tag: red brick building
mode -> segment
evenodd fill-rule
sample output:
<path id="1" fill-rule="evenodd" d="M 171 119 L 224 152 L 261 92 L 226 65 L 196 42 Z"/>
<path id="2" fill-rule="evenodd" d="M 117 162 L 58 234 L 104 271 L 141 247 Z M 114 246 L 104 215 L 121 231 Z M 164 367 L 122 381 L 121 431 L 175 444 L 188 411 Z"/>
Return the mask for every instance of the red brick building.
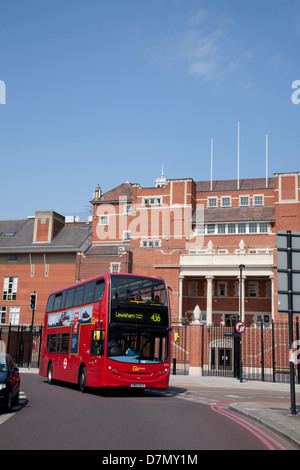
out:
<path id="1" fill-rule="evenodd" d="M 143 188 L 139 184 L 125 183 L 102 195 L 99 185 L 95 191 L 93 201 L 92 242 L 90 248 L 82 255 L 81 276 L 86 277 L 98 271 L 106 270 L 124 272 L 145 273 L 164 277 L 170 287 L 173 321 L 192 320 L 196 306 L 201 322 L 228 325 L 235 321 L 238 315 L 245 321 L 269 323 L 272 319 L 281 320 L 284 316 L 277 313 L 276 234 L 278 230 L 300 230 L 299 173 L 276 174 L 271 178 L 211 181 L 195 181 L 191 179 L 168 180 L 161 176 L 153 187 Z"/>
<path id="2" fill-rule="evenodd" d="M 36 291 L 38 295 L 38 305 L 35 315 L 35 323 L 42 322 L 47 295 L 51 290 L 105 271 L 141 273 L 164 277 L 170 289 L 173 321 L 193 320 L 195 307 L 201 323 L 230 325 L 240 315 L 242 320 L 268 323 L 273 319 L 279 321 L 285 317 L 277 310 L 276 233 L 280 230 L 300 231 L 300 173 L 282 173 L 270 178 L 210 181 L 195 181 L 191 178 L 170 180 L 160 176 L 153 187 L 144 188 L 135 183 L 126 182 L 103 194 L 99 186 L 94 190 L 92 223 L 67 223 L 64 217 L 52 211 L 36 212 L 35 217 L 22 220 L 0 221 L 0 283 L 2 287 L 1 310 L 1 323 L 31 323 L 30 292 Z"/>
<path id="3" fill-rule="evenodd" d="M 47 300 L 50 291 L 71 283 L 80 277 L 80 266 L 77 260 L 78 254 L 88 248 L 91 228 L 88 224 L 67 223 L 64 217 L 52 211 L 37 211 L 34 217 L 21 220 L 14 220 L 0 221 L 0 283 L 2 290 L 0 305 L 0 324 L 30 324 L 32 319 L 32 312 L 30 308 L 30 294 L 35 291 L 37 295 L 37 306 L 35 310 L 34 324 L 42 324 Z"/>
<path id="4" fill-rule="evenodd" d="M 175 346 L 189 356 L 189 373 L 200 373 L 209 365 L 215 367 L 216 358 L 231 357 L 224 366 L 233 369 L 233 346 L 221 336 L 214 339 L 208 336 L 203 347 L 201 340 L 205 325 L 233 326 L 238 317 L 258 329 L 259 325 L 269 326 L 273 320 L 282 324 L 287 315 L 278 314 L 277 297 L 277 231 L 300 231 L 300 173 L 276 173 L 272 178 L 208 181 L 196 181 L 191 178 L 175 179 L 158 178 L 153 186 L 144 188 L 136 183 L 126 182 L 103 194 L 99 186 L 95 189 L 92 201 L 93 212 L 91 223 L 70 223 L 62 216 L 52 211 L 36 212 L 35 217 L 22 220 L 0 221 L 0 284 L 2 288 L 0 307 L 0 324 L 31 324 L 31 313 L 29 305 L 30 292 L 37 291 L 37 305 L 34 322 L 42 324 L 48 293 L 55 289 L 106 271 L 145 274 L 164 277 L 170 289 L 173 326 L 188 322 L 191 326 L 186 343 Z"/>

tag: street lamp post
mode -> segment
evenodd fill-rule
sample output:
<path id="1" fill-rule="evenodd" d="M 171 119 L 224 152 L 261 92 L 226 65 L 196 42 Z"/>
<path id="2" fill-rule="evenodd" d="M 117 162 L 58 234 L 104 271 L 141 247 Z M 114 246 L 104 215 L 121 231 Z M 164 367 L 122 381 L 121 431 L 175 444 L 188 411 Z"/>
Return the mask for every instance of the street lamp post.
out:
<path id="1" fill-rule="evenodd" d="M 243 320 L 242 315 L 242 273 L 245 266 L 244 264 L 240 264 L 239 266 L 240 272 L 240 276 L 239 303 L 239 320 Z M 239 341 L 239 370 L 240 382 L 242 382 L 242 367 L 243 369 L 242 362 L 242 335 L 240 332 Z"/>

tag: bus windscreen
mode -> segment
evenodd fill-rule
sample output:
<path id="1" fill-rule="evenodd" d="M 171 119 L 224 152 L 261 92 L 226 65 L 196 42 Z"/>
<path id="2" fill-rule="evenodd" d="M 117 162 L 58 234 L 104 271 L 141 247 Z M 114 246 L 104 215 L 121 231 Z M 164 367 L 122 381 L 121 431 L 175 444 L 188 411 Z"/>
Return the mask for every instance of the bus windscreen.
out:
<path id="1" fill-rule="evenodd" d="M 159 279 L 145 278 L 137 276 L 115 275 L 111 275 L 111 300 L 128 301 L 140 303 L 155 304 L 167 306 L 167 298 L 166 289 L 163 281 Z"/>

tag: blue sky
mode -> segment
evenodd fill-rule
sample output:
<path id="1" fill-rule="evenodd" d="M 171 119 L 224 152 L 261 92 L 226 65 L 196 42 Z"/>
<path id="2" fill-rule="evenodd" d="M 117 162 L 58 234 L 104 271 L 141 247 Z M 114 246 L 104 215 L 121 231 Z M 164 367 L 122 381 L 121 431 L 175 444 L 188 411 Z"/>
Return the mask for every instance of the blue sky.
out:
<path id="1" fill-rule="evenodd" d="M 0 0 L 0 80 L 5 83 L 6 103 L 0 105 L 0 156 L 1 160 L 0 219 L 24 218 L 39 210 L 51 209 L 66 215 L 72 214 L 86 217 L 95 187 L 99 183 L 104 193 L 127 180 L 139 183 L 144 187 L 153 186 L 163 166 L 166 178 L 210 179 L 210 145 L 212 136 L 214 140 L 213 179 L 231 179 L 237 177 L 237 128 L 240 120 L 240 178 L 265 177 L 265 138 L 269 134 L 269 177 L 277 172 L 300 171 L 300 105 L 292 103 L 292 83 L 300 78 L 300 17 L 299 0 L 26 0 Z"/>

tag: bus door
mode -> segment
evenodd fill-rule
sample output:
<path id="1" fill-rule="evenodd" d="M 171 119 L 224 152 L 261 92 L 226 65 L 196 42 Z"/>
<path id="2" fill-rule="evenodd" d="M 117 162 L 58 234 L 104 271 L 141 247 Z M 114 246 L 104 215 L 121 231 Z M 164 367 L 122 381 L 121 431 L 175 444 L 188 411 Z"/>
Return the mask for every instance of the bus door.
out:
<path id="1" fill-rule="evenodd" d="M 89 378 L 89 382 L 90 386 L 99 386 L 100 384 L 102 371 L 104 366 L 104 356 L 105 334 L 105 329 L 95 329 L 91 331 L 91 339 L 90 356 L 88 366 Z"/>

